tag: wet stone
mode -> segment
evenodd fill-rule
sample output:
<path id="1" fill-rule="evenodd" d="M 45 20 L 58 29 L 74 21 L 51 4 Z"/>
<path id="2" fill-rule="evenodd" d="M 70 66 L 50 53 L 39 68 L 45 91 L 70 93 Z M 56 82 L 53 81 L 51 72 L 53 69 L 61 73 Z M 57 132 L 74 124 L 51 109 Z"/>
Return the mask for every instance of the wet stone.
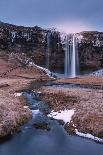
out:
<path id="1" fill-rule="evenodd" d="M 72 123 L 66 123 L 64 127 L 64 128 L 66 131 L 68 133 L 72 135 L 76 134 L 75 133 L 75 128 Z"/>
<path id="2" fill-rule="evenodd" d="M 50 127 L 48 123 L 42 122 L 44 123 L 35 123 L 34 122 L 33 127 L 37 129 L 45 130 L 49 131 L 50 129 Z"/>

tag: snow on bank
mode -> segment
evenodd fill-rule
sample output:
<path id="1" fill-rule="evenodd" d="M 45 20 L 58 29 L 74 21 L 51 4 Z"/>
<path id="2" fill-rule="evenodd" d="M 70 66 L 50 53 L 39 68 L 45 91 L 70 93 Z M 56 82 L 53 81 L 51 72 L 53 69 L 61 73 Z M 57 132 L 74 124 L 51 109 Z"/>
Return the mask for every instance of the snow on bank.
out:
<path id="1" fill-rule="evenodd" d="M 22 96 L 22 93 L 14 93 L 15 97 Z"/>
<path id="2" fill-rule="evenodd" d="M 29 62 L 29 66 L 32 66 L 37 67 L 37 68 L 42 70 L 46 72 L 47 75 L 51 78 L 55 79 L 56 78 L 52 77 L 52 75 L 51 71 L 45 68 L 41 67 L 37 65 L 32 62 Z"/>
<path id="3" fill-rule="evenodd" d="M 79 136 L 83 137 L 94 140 L 99 142 L 103 142 L 103 139 L 96 137 L 88 133 L 86 134 L 80 132 L 79 133 L 77 129 L 75 129 L 76 134 Z"/>
<path id="4" fill-rule="evenodd" d="M 90 76 L 102 77 L 103 75 L 103 69 L 96 71 L 90 74 Z"/>
<path id="5" fill-rule="evenodd" d="M 54 117 L 52 118 L 59 120 L 63 120 L 66 124 L 67 122 L 70 123 L 71 119 L 74 114 L 74 110 L 73 109 L 71 110 L 63 110 L 59 112 L 55 112 L 53 111 L 47 116 L 50 117 Z"/>

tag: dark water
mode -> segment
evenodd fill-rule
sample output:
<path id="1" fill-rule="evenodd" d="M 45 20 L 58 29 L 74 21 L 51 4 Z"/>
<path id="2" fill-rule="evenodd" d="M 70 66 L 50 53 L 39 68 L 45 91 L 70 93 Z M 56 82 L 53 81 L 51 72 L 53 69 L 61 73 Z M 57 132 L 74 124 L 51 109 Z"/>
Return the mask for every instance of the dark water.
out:
<path id="1" fill-rule="evenodd" d="M 76 89 L 80 88 L 91 89 L 97 89 L 95 90 L 99 89 L 97 90 L 103 90 L 103 86 L 98 85 L 94 85 L 80 84 L 76 84 L 66 83 L 68 84 L 64 83 L 55 83 L 51 82 L 53 83 L 48 83 L 46 86 L 54 88 L 70 88 L 68 89 L 74 88 L 78 88 Z"/>
<path id="2" fill-rule="evenodd" d="M 9 140 L 2 144 L 0 144 L 0 155 L 103 155 L 103 146 L 102 144 L 98 144 L 93 141 L 76 136 L 71 136 L 67 134 L 63 128 L 57 121 L 47 117 L 44 113 L 49 111 L 49 109 L 47 105 L 44 104 L 43 103 L 41 107 L 41 102 L 38 98 L 38 94 L 34 95 L 33 94 L 28 92 L 28 93 L 23 94 L 26 95 L 28 99 L 28 105 L 29 103 L 31 109 L 34 110 L 40 110 L 40 113 L 36 113 L 36 111 L 33 111 L 33 116 L 32 120 L 25 125 L 21 128 L 21 132 L 17 134 Z M 50 126 L 51 130 L 49 131 L 39 129 L 35 129 L 32 125 L 36 122 L 47 122 Z"/>

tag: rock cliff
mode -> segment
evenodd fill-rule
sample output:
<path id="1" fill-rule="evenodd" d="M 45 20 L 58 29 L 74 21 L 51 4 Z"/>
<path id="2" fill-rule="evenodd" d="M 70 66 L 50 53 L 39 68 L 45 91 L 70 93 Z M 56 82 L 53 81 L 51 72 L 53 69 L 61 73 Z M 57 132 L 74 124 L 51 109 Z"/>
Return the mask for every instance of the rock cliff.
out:
<path id="1" fill-rule="evenodd" d="M 0 22 L 0 51 L 4 51 L 4 55 L 9 55 L 12 53 L 18 54 L 17 53 L 26 55 L 28 57 L 33 60 L 35 64 L 42 66 L 47 67 L 53 71 L 58 71 L 56 70 L 63 71 L 64 69 L 64 52 L 61 39 L 61 35 L 60 32 L 56 31 L 55 29 L 47 30 L 41 28 L 37 26 L 32 27 L 28 27 L 18 26 L 6 23 Z M 91 31 L 85 31 L 77 34 L 82 37 L 78 44 L 79 56 L 80 67 L 81 71 L 93 71 L 97 69 L 103 68 L 103 32 Z M 49 37 L 48 39 L 48 35 L 49 33 Z"/>

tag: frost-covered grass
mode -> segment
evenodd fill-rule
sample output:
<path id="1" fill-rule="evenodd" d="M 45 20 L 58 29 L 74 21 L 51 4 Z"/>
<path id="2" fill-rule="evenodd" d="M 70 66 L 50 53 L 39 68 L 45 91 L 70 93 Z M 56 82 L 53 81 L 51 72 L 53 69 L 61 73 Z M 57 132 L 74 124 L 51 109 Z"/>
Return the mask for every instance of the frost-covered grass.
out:
<path id="1" fill-rule="evenodd" d="M 79 136 L 83 137 L 94 140 L 99 142 L 103 142 L 103 139 L 96 137 L 88 133 L 87 134 L 79 132 L 77 131 L 79 130 L 75 129 L 76 134 Z"/>
<path id="2" fill-rule="evenodd" d="M 74 115 L 74 110 L 73 109 L 71 110 L 63 110 L 59 112 L 55 112 L 53 111 L 47 116 L 52 117 L 54 117 L 52 118 L 59 120 L 63 120 L 66 124 L 68 122 L 69 124 L 71 120 L 73 115 Z"/>
<path id="3" fill-rule="evenodd" d="M 37 65 L 32 62 L 29 62 L 29 66 L 32 66 L 37 67 L 37 68 L 42 70 L 46 72 L 45 73 L 51 78 L 55 78 L 51 76 L 53 75 L 52 74 L 51 71 L 45 68 L 41 67 Z"/>

